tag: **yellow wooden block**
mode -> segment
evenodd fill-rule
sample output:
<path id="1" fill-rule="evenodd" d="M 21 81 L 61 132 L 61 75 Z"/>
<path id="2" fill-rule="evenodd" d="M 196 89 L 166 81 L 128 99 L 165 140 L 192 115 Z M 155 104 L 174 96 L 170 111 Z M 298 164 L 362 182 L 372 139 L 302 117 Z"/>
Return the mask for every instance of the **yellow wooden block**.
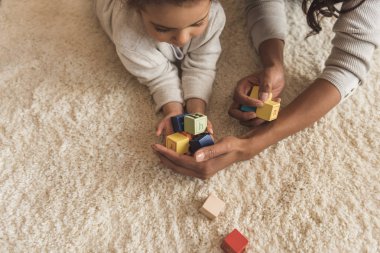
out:
<path id="1" fill-rule="evenodd" d="M 253 86 L 252 91 L 251 89 L 250 97 L 256 99 L 258 99 L 259 90 L 259 86 Z"/>
<path id="2" fill-rule="evenodd" d="M 173 150 L 178 153 L 180 154 L 184 154 L 188 152 L 189 146 L 189 138 L 184 135 L 180 133 L 173 133 L 175 134 L 168 135 L 166 138 L 166 147 Z"/>
<path id="3" fill-rule="evenodd" d="M 254 85 L 252 89 L 250 95 L 251 98 L 258 99 L 259 97 L 259 86 Z M 271 101 L 272 97 L 272 93 L 269 93 L 269 96 L 268 99 L 264 102 Z"/>
<path id="4" fill-rule="evenodd" d="M 265 101 L 263 107 L 257 107 L 256 114 L 259 118 L 269 121 L 273 120 L 277 118 L 280 107 L 280 103 L 273 101 Z"/>

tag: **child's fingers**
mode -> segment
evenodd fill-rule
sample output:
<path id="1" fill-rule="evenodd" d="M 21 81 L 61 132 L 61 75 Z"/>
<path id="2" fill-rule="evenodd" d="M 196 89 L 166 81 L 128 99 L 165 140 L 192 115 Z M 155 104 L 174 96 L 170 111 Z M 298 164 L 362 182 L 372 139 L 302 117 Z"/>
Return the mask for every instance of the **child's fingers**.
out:
<path id="1" fill-rule="evenodd" d="M 210 134 L 214 134 L 213 127 L 212 123 L 209 121 L 208 120 L 207 126 L 207 130 Z"/>
<path id="2" fill-rule="evenodd" d="M 157 125 L 156 132 L 156 136 L 160 136 L 161 135 L 164 128 L 164 124 L 165 125 L 163 121 L 162 121 Z"/>

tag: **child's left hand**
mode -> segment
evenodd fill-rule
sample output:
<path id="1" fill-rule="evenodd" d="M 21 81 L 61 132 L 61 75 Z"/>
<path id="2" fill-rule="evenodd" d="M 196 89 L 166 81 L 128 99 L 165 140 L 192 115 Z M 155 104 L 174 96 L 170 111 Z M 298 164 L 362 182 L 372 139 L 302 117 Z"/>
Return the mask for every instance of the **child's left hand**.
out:
<path id="1" fill-rule="evenodd" d="M 171 134 L 174 133 L 171 121 L 171 117 L 174 116 L 179 115 L 177 114 L 168 114 L 159 122 L 156 128 L 156 136 L 158 136 L 162 135 L 164 141 L 166 136 Z"/>
<path id="2" fill-rule="evenodd" d="M 172 117 L 181 114 L 183 114 L 183 107 L 181 103 L 175 102 L 170 102 L 166 104 L 165 104 L 162 109 L 165 116 L 164 117 L 158 124 L 156 128 L 156 136 L 158 136 L 162 135 L 164 141 L 166 138 L 166 136 L 171 134 L 174 132 L 172 127 L 171 118 Z"/>

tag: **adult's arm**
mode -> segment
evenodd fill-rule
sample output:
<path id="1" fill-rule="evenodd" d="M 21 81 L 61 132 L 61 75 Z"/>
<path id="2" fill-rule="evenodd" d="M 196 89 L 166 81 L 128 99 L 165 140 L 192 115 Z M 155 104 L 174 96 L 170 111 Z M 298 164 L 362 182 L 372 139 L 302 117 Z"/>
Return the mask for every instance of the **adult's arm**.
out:
<path id="1" fill-rule="evenodd" d="M 342 100 L 348 97 L 355 89 L 359 84 L 363 82 L 370 67 L 370 63 L 372 59 L 374 51 L 380 44 L 380 1 L 376 0 L 367 0 L 354 10 L 340 15 L 333 28 L 335 36 L 332 42 L 333 48 L 325 64 L 326 65 L 320 77 L 331 82 L 339 90 Z M 347 1 L 341 6 L 343 11 L 356 5 L 361 1 L 357 0 Z"/>

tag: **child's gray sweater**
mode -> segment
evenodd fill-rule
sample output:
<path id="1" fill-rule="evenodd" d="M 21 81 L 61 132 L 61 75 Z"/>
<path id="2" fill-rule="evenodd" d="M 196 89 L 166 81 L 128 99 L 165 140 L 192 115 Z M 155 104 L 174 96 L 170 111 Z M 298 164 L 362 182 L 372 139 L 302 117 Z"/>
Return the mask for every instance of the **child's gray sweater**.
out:
<path id="1" fill-rule="evenodd" d="M 325 64 L 326 66 L 319 77 L 329 81 L 337 87 L 341 94 L 341 99 L 345 98 L 364 80 L 365 76 L 369 69 L 370 62 L 375 49 L 379 46 L 380 40 L 380 0 L 366 0 L 361 6 L 350 12 L 340 15 L 333 28 L 336 37 L 332 40 L 333 48 Z M 285 40 L 286 34 L 286 20 L 284 0 L 246 0 L 247 4 L 247 9 L 248 27 L 253 41 L 254 47 L 258 50 L 260 44 L 264 41 L 271 38 L 277 38 Z M 346 9 L 356 5 L 361 1 L 354 0 L 352 1 L 345 1 L 342 5 L 342 9 Z"/>
<path id="2" fill-rule="evenodd" d="M 217 2 L 213 0 L 209 14 L 209 23 L 203 35 L 194 38 L 181 49 L 173 46 L 167 43 L 157 42 L 147 35 L 144 29 L 140 15 L 137 11 L 122 4 L 120 0 L 95 0 L 95 10 L 101 25 L 115 45 L 117 53 L 126 69 L 132 74 L 142 83 L 148 87 L 153 98 L 156 104 L 156 111 L 160 110 L 164 104 L 175 101 L 181 103 L 190 98 L 199 98 L 203 100 L 207 103 L 210 97 L 215 76 L 216 64 L 221 52 L 219 37 L 225 25 L 225 15 L 222 6 Z M 175 62 L 181 60 L 182 82 Z"/>

